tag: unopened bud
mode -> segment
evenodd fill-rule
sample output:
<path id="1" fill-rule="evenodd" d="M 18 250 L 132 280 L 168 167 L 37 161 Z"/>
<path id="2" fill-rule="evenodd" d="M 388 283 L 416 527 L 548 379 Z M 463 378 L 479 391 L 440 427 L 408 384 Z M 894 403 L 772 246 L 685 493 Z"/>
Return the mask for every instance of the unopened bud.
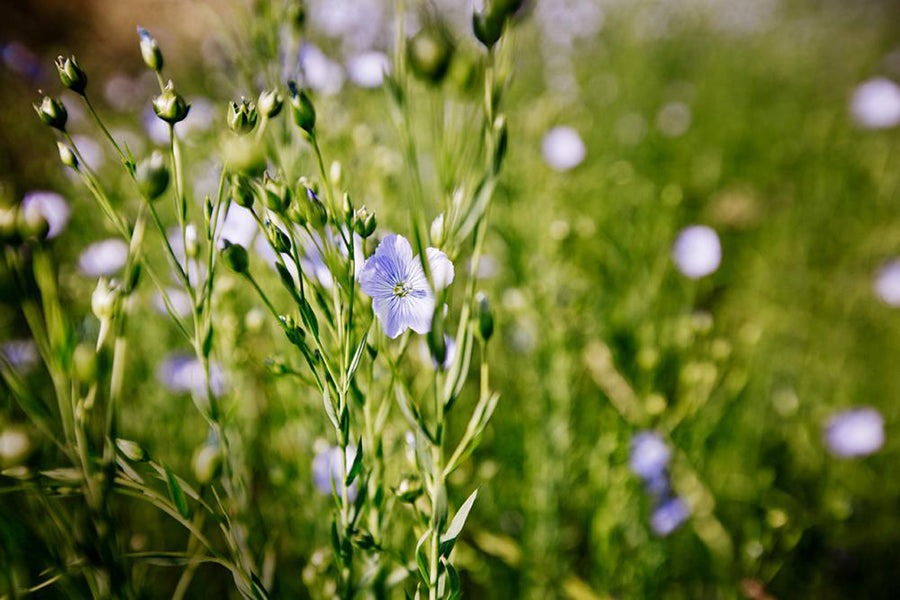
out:
<path id="1" fill-rule="evenodd" d="M 152 101 L 153 107 L 156 114 L 159 118 L 173 125 L 185 119 L 190 109 L 190 105 L 185 100 L 182 96 L 175 92 L 173 83 L 170 79 L 160 95 L 156 96 Z"/>
<path id="2" fill-rule="evenodd" d="M 139 27 L 137 28 L 140 38 L 140 48 L 143 60 L 147 67 L 158 73 L 162 70 L 163 62 L 163 57 L 157 42 L 149 33 L 146 29 Z"/>
<path id="3" fill-rule="evenodd" d="M 436 303 L 430 329 L 426 336 L 427 343 L 432 357 L 436 365 L 444 365 L 447 355 L 447 341 L 444 334 L 444 323 L 445 319 L 444 314 L 444 307 L 442 303 Z"/>
<path id="4" fill-rule="evenodd" d="M 401 502 L 412 504 L 422 495 L 422 487 L 418 478 L 411 475 L 403 478 L 394 490 L 395 494 Z"/>
<path id="5" fill-rule="evenodd" d="M 199 251 L 199 244 L 197 230 L 194 224 L 191 223 L 186 225 L 184 233 L 185 253 L 188 258 L 197 258 Z"/>
<path id="6" fill-rule="evenodd" d="M 64 86 L 78 94 L 84 95 L 87 82 L 87 76 L 83 70 L 76 61 L 74 56 L 67 58 L 58 56 L 56 63 L 60 79 Z"/>
<path id="7" fill-rule="evenodd" d="M 245 208 L 252 208 L 254 201 L 254 193 L 250 183 L 247 177 L 239 174 L 234 174 L 231 179 L 231 188 L 232 200 L 237 204 Z"/>
<path id="8" fill-rule="evenodd" d="M 370 237 L 374 232 L 377 226 L 377 221 L 374 213 L 368 213 L 368 212 L 365 206 L 356 211 L 355 228 L 357 234 L 364 239 Z"/>
<path id="9" fill-rule="evenodd" d="M 135 179 L 141 192 L 147 200 L 153 201 L 160 197 L 164 192 L 169 184 L 170 176 L 165 158 L 162 153 L 158 151 L 154 151 L 151 155 L 143 160 L 136 166 L 135 173 Z"/>
<path id="10" fill-rule="evenodd" d="M 267 223 L 267 231 L 275 251 L 279 253 L 286 253 L 290 252 L 291 246 L 291 241 L 287 234 L 271 221 Z"/>
<path id="11" fill-rule="evenodd" d="M 112 317 L 118 293 L 116 287 L 105 278 L 101 278 L 91 296 L 91 303 L 92 311 L 99 320 L 104 321 Z"/>
<path id="12" fill-rule="evenodd" d="M 142 462 L 149 459 L 148 453 L 145 450 L 141 445 L 131 440 L 120 438 L 116 438 L 116 445 L 120 452 L 129 460 L 133 462 Z"/>
<path id="13" fill-rule="evenodd" d="M 304 90 L 298 89 L 294 82 L 289 82 L 290 100 L 293 118 L 296 125 L 308 134 L 312 134 L 316 120 L 316 114 L 314 106 L 309 97 Z"/>
<path id="14" fill-rule="evenodd" d="M 249 257 L 245 248 L 239 244 L 232 244 L 229 240 L 224 240 L 224 247 L 221 254 L 228 266 L 235 272 L 239 274 L 247 274 L 249 267 Z"/>
<path id="15" fill-rule="evenodd" d="M 430 234 L 431 242 L 434 246 L 439 248 L 443 245 L 444 239 L 444 214 L 442 211 L 432 222 L 430 228 Z"/>
<path id="16" fill-rule="evenodd" d="M 192 466 L 194 474 L 198 482 L 203 485 L 207 484 L 214 480 L 221 472 L 222 460 L 221 450 L 218 445 L 212 444 L 204 444 L 195 452 L 192 462 Z"/>
<path id="17" fill-rule="evenodd" d="M 0 242 L 7 244 L 14 244 L 20 241 L 17 225 L 18 215 L 18 209 L 14 206 L 0 206 Z"/>
<path id="18" fill-rule="evenodd" d="M 424 80 L 434 83 L 438 83 L 444 78 L 450 65 L 454 49 L 453 45 L 447 34 L 441 27 L 434 25 L 429 25 L 424 27 L 408 41 L 407 48 L 409 63 L 415 75 Z"/>
<path id="19" fill-rule="evenodd" d="M 58 141 L 57 144 L 61 162 L 66 166 L 76 170 L 78 169 L 78 160 L 71 148 L 62 142 Z"/>
<path id="20" fill-rule="evenodd" d="M 486 48 L 491 49 L 501 37 L 506 16 L 499 11 L 485 10 L 481 12 L 475 11 L 473 14 L 473 31 L 475 36 Z"/>
<path id="21" fill-rule="evenodd" d="M 68 116 L 65 107 L 60 100 L 48 96 L 44 96 L 40 104 L 34 104 L 33 106 L 39 117 L 45 124 L 64 132 Z"/>
<path id="22" fill-rule="evenodd" d="M 263 181 L 264 199 L 266 206 L 275 213 L 281 214 L 291 205 L 292 193 L 290 188 L 281 178 L 273 178 L 266 174 Z"/>
<path id="23" fill-rule="evenodd" d="M 476 317 L 478 321 L 478 331 L 481 338 L 486 344 L 490 339 L 494 330 L 494 321 L 491 307 L 486 295 L 482 292 L 478 292 L 475 297 L 476 307 Z"/>
<path id="24" fill-rule="evenodd" d="M 277 90 L 264 90 L 259 95 L 257 105 L 259 112 L 265 117 L 270 119 L 276 117 L 281 111 L 283 104 L 283 95 Z"/>

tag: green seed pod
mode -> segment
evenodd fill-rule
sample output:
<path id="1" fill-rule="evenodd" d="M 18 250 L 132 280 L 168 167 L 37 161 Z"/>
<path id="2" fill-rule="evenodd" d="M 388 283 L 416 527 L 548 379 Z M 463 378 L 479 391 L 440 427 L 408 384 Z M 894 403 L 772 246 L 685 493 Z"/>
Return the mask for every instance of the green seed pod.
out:
<path id="1" fill-rule="evenodd" d="M 308 203 L 306 203 L 307 213 L 307 219 L 315 228 L 320 229 L 324 227 L 328 220 L 327 210 L 322 202 L 318 198 L 312 187 L 306 187 Z"/>
<path id="2" fill-rule="evenodd" d="M 478 292 L 475 297 L 476 307 L 476 317 L 478 321 L 478 331 L 481 338 L 486 344 L 489 341 L 493 333 L 494 327 L 494 321 L 491 307 L 486 295 L 482 292 Z"/>
<path id="3" fill-rule="evenodd" d="M 283 97 L 277 89 L 275 90 L 265 90 L 260 93 L 257 102 L 257 106 L 260 114 L 269 119 L 276 117 L 281 111 L 283 104 Z"/>
<path id="4" fill-rule="evenodd" d="M 146 66 L 157 73 L 161 72 L 163 64 L 163 57 L 157 42 L 149 33 L 146 29 L 139 27 L 137 28 L 140 38 L 140 49 L 143 60 Z"/>
<path id="5" fill-rule="evenodd" d="M 276 225 L 270 221 L 267 224 L 267 232 L 274 248 L 277 253 L 286 253 L 290 252 L 291 246 L 291 241 L 287 234 Z"/>
<path id="6" fill-rule="evenodd" d="M 248 209 L 253 206 L 255 195 L 250 183 L 249 179 L 245 176 L 238 174 L 233 174 L 231 180 L 231 190 L 232 200 L 237 204 Z"/>
<path id="7" fill-rule="evenodd" d="M 432 24 L 424 27 L 407 42 L 407 53 L 410 66 L 414 74 L 421 79 L 436 84 L 441 82 L 446 74 L 450 65 L 454 51 L 454 46 L 445 30 L 440 26 Z"/>
<path id="8" fill-rule="evenodd" d="M 159 118 L 173 125 L 185 119 L 189 112 L 190 106 L 183 97 L 175 92 L 173 83 L 170 79 L 160 95 L 153 98 L 152 102 L 154 110 Z"/>
<path id="9" fill-rule="evenodd" d="M 227 265 L 235 272 L 239 274 L 247 274 L 249 267 L 249 257 L 245 248 L 239 244 L 232 244 L 229 240 L 224 240 L 225 247 L 222 249 L 221 254 Z"/>
<path id="10" fill-rule="evenodd" d="M 304 90 L 299 90 L 294 82 L 289 82 L 290 100 L 293 118 L 296 125 L 308 134 L 312 134 L 315 126 L 316 116 L 314 105 Z"/>
<path id="11" fill-rule="evenodd" d="M 491 49 L 501 37 L 506 17 L 502 12 L 486 10 L 481 13 L 477 12 L 473 12 L 473 31 L 475 36 L 487 49 Z"/>
<path id="12" fill-rule="evenodd" d="M 135 178 L 138 184 L 139 189 L 146 199 L 152 201 L 160 197 L 165 191 L 169 183 L 170 177 L 169 170 L 165 158 L 162 153 L 158 151 L 154 151 L 150 156 L 137 164 L 135 171 Z"/>
<path id="13" fill-rule="evenodd" d="M 33 106 L 38 115 L 45 124 L 61 131 L 65 131 L 67 119 L 67 112 L 64 106 L 60 100 L 44 95 L 40 105 L 34 104 Z"/>
<path id="14" fill-rule="evenodd" d="M 62 142 L 58 141 L 57 144 L 61 162 L 66 166 L 76 170 L 78 169 L 78 160 L 72 149 Z"/>
<path id="15" fill-rule="evenodd" d="M 195 477 L 200 484 L 205 485 L 214 480 L 221 473 L 222 459 L 221 450 L 217 445 L 205 444 L 195 452 L 192 462 L 192 466 Z"/>
<path id="16" fill-rule="evenodd" d="M 356 233 L 365 239 L 371 236 L 374 232 L 377 226 L 377 221 L 374 213 L 368 213 L 367 208 L 364 206 L 356 211 L 355 226 Z"/>
<path id="17" fill-rule="evenodd" d="M 60 79 L 64 86 L 78 94 L 84 95 L 87 82 L 87 76 L 83 70 L 76 61 L 74 56 L 67 58 L 58 56 L 56 63 Z"/>
<path id="18" fill-rule="evenodd" d="M 149 459 L 149 456 L 145 449 L 139 444 L 131 440 L 120 438 L 116 438 L 116 445 L 120 452 L 129 460 L 133 462 L 143 462 Z"/>
<path id="19" fill-rule="evenodd" d="M 290 187 L 281 179 L 271 178 L 267 173 L 263 180 L 264 200 L 267 208 L 278 214 L 282 213 L 291 205 L 292 193 Z"/>
<path id="20" fill-rule="evenodd" d="M 73 353 L 73 360 L 74 370 L 78 381 L 84 385 L 89 385 L 97 380 L 98 366 L 98 358 L 94 348 L 91 344 L 81 343 L 75 349 Z"/>
<path id="21" fill-rule="evenodd" d="M 258 114 L 256 106 L 253 102 L 242 98 L 240 104 L 233 101 L 229 103 L 226 119 L 229 127 L 234 132 L 242 135 L 251 132 L 256 126 L 258 119 Z"/>

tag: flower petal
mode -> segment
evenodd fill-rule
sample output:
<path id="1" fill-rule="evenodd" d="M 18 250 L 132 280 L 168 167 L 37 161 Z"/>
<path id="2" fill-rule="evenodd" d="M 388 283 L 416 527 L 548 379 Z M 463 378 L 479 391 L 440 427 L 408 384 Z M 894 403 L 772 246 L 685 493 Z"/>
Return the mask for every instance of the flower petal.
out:
<path id="1" fill-rule="evenodd" d="M 393 295 L 393 287 L 398 283 L 405 281 L 409 266 L 412 261 L 412 249 L 408 241 L 400 235 L 392 234 L 384 238 L 376 249 L 373 255 L 368 258 L 359 274 L 359 281 L 361 290 L 372 298 L 388 297 Z"/>
<path id="2" fill-rule="evenodd" d="M 430 268 L 436 289 L 439 290 L 448 286 L 454 281 L 455 273 L 454 266 L 445 253 L 435 248 L 428 247 L 426 250 Z"/>

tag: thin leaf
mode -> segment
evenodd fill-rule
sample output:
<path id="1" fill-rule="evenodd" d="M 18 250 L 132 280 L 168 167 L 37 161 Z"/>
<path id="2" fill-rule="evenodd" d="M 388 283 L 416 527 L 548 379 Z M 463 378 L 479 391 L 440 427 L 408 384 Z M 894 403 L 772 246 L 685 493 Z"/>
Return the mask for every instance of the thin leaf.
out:
<path id="1" fill-rule="evenodd" d="M 168 466 L 164 466 L 166 477 L 166 481 L 171 500 L 183 518 L 189 519 L 191 514 L 184 492 L 177 479 Z"/>
<path id="2" fill-rule="evenodd" d="M 450 524 L 446 532 L 441 538 L 441 555 L 448 556 L 452 550 L 456 540 L 461 532 L 464 526 L 470 511 L 477 497 L 478 490 L 476 489 L 463 504 L 459 509 Z"/>

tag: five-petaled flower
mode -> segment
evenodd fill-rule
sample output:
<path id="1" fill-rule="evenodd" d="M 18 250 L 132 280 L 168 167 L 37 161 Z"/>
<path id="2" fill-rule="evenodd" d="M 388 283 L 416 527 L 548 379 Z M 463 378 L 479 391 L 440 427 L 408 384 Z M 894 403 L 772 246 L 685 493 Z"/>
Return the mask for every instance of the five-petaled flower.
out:
<path id="1" fill-rule="evenodd" d="M 386 236 L 379 245 L 372 256 L 367 259 L 359 276 L 361 290 L 372 298 L 374 310 L 386 334 L 391 338 L 396 338 L 408 328 L 420 334 L 427 333 L 430 329 L 436 301 L 435 296 L 424 273 L 419 256 L 413 256 L 412 247 L 404 237 L 395 234 Z M 443 252 L 434 248 L 427 248 L 426 255 L 436 291 L 442 289 L 452 283 L 454 276 L 454 266 Z"/>

